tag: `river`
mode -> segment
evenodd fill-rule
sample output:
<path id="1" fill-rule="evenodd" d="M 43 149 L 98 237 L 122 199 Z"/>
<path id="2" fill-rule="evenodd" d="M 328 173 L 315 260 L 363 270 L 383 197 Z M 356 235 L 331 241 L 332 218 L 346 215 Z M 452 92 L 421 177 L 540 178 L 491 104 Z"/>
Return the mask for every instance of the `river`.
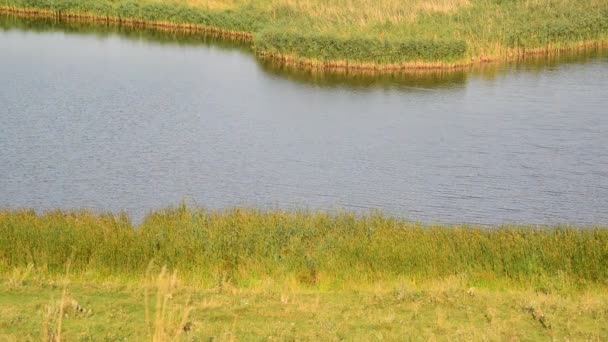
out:
<path id="1" fill-rule="evenodd" d="M 68 209 L 83 208 L 112 212 L 125 211 L 138 221 L 149 211 L 184 202 L 213 209 L 241 206 L 260 208 L 343 210 L 362 212 L 374 210 L 426 223 L 608 225 L 608 52 L 596 51 L 503 65 L 492 65 L 450 73 L 425 73 L 386 76 L 368 75 L 328 75 L 285 69 L 256 59 L 245 47 L 212 39 L 109 29 L 98 29 L 2 17 L 0 24 L 0 208 Z"/>

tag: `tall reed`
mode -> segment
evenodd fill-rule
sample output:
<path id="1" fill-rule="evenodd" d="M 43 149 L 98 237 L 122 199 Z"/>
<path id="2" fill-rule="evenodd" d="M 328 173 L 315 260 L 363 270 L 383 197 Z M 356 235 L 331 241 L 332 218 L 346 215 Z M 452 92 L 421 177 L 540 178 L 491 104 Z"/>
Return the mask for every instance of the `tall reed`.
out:
<path id="1" fill-rule="evenodd" d="M 270 279 L 276 282 L 296 282 L 302 286 L 319 287 L 333 287 L 389 281 L 405 277 L 413 279 L 432 279 L 456 275 L 465 276 L 473 282 L 505 281 L 525 285 L 541 286 L 551 279 L 559 279 L 575 285 L 602 284 L 608 282 L 608 230 L 602 228 L 544 227 L 522 227 L 426 226 L 378 214 L 329 213 L 297 211 L 261 211 L 245 209 L 211 211 L 181 207 L 152 212 L 140 225 L 133 226 L 126 215 L 95 214 L 85 211 L 70 212 L 56 211 L 40 214 L 30 211 L 0 211 L 0 269 L 6 272 L 33 264 L 37 269 L 59 274 L 70 255 L 72 272 L 139 277 L 144 274 L 150 261 L 178 270 L 184 279 L 212 286 L 227 282 L 239 286 L 254 286 Z"/>

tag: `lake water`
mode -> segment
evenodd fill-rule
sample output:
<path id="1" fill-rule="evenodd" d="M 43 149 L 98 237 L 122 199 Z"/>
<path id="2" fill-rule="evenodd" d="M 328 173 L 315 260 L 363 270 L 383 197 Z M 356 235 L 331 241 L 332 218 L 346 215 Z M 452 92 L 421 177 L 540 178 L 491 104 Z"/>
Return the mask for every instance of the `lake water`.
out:
<path id="1" fill-rule="evenodd" d="M 243 47 L 200 38 L 127 31 L 117 33 L 55 23 L 31 22 L 3 17 L 0 21 L 0 208 L 88 208 L 97 210 L 126 211 L 138 220 L 151 210 L 185 202 L 211 208 L 246 207 L 369 211 L 375 209 L 414 220 L 451 223 L 608 224 L 608 55 L 605 51 L 450 73 L 383 76 L 328 76 L 287 70 L 259 61 Z"/>

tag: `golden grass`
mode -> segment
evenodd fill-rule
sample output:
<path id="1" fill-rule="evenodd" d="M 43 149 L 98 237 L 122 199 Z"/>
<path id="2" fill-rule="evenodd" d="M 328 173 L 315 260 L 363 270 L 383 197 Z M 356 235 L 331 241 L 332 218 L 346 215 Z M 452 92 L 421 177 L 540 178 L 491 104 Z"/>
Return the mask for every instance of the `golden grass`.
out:
<path id="1" fill-rule="evenodd" d="M 235 0 L 169 0 L 178 3 L 206 9 L 233 9 L 245 6 L 252 6 L 258 9 L 274 13 L 287 10 L 295 15 L 321 19 L 335 24 L 346 23 L 356 23 L 359 27 L 363 28 L 373 23 L 383 23 L 388 22 L 395 24 L 413 21 L 417 15 L 424 13 L 452 13 L 461 8 L 470 4 L 469 0 L 382 0 L 378 1 L 370 0 L 336 0 L 332 1 L 320 0 L 279 0 L 257 1 Z"/>
<path id="2" fill-rule="evenodd" d="M 176 271 L 169 273 L 164 266 L 155 281 L 144 285 L 145 317 L 149 335 L 152 342 L 176 341 L 188 330 L 188 320 L 192 307 L 189 305 L 190 299 L 187 299 L 185 306 L 172 304 L 172 300 L 176 294 L 179 288 L 179 284 Z M 156 301 L 154 307 L 154 317 L 152 317 L 149 300 L 151 287 L 156 288 Z M 148 274 L 147 279 L 151 278 Z"/>
<path id="3" fill-rule="evenodd" d="M 297 15 L 320 19 L 326 21 L 329 25 L 354 24 L 361 29 L 365 29 L 371 25 L 381 23 L 399 24 L 414 21 L 417 16 L 422 13 L 432 13 L 436 12 L 449 13 L 469 4 L 469 0 L 384 0 L 380 1 L 368 0 L 337 0 L 333 1 L 315 0 L 271 0 L 265 5 L 269 9 L 288 9 Z"/>
<path id="4" fill-rule="evenodd" d="M 222 10 L 235 8 L 238 2 L 237 0 L 172 0 L 179 4 L 184 4 L 189 6 L 196 7 L 213 10 Z"/>

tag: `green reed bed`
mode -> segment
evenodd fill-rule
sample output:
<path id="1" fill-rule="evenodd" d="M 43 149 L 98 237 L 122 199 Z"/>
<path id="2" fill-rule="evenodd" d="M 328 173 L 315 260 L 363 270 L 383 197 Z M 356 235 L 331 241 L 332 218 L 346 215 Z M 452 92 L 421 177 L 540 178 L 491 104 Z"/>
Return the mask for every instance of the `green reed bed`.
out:
<path id="1" fill-rule="evenodd" d="M 293 56 L 297 59 L 317 60 L 322 62 L 345 63 L 349 60 L 363 63 L 368 62 L 384 65 L 392 65 L 401 63 L 405 61 L 456 61 L 466 53 L 467 46 L 464 40 L 411 39 L 403 41 L 394 40 L 394 41 L 361 38 L 355 39 L 343 39 L 327 36 L 301 35 L 282 32 L 262 32 L 256 41 L 256 47 L 266 54 L 273 56 Z"/>
<path id="2" fill-rule="evenodd" d="M 247 38 L 258 55 L 277 59 L 289 64 L 312 67 L 336 67 L 366 69 L 385 69 L 443 67 L 451 67 L 489 60 L 507 60 L 538 53 L 556 53 L 565 49 L 605 46 L 608 41 L 608 2 L 603 0 L 535 0 L 517 1 L 495 0 L 341 0 L 329 2 L 321 0 L 92 0 L 0 0 L 3 10 L 31 9 L 30 14 L 51 15 L 65 18 L 68 14 L 111 21 L 116 24 L 132 21 L 143 23 L 163 23 L 164 30 L 174 24 L 176 29 L 189 25 L 211 28 Z"/>
<path id="3" fill-rule="evenodd" d="M 78 0 L 4 0 L 4 6 L 10 7 L 36 10 L 37 9 L 55 12 L 58 16 L 72 14 L 94 15 L 104 17 L 139 20 L 153 22 L 164 22 L 192 24 L 219 28 L 230 31 L 239 31 L 252 32 L 261 28 L 262 19 L 253 12 L 249 13 L 217 10 L 200 9 L 175 2 L 165 2 L 126 0 L 115 1 L 103 0 L 84 1 Z"/>
<path id="4" fill-rule="evenodd" d="M 377 214 L 361 216 L 350 213 L 329 214 L 308 212 L 260 211 L 242 209 L 212 211 L 182 207 L 151 213 L 140 225 L 134 226 L 125 215 L 97 215 L 85 211 L 73 212 L 56 211 L 40 214 L 30 211 L 0 211 L 0 269 L 7 271 L 32 265 L 45 272 L 62 273 L 69 259 L 72 272 L 77 274 L 92 273 L 104 276 L 142 277 L 151 262 L 178 270 L 183 278 L 202 284 L 230 283 L 237 286 L 255 286 L 269 279 L 278 283 L 291 282 L 305 287 L 336 288 L 409 279 L 429 280 L 457 276 L 465 277 L 475 284 L 507 283 L 528 286 L 551 286 L 555 281 L 574 286 L 607 283 L 608 277 L 608 229 L 514 227 L 489 228 L 456 226 L 425 226 Z"/>

